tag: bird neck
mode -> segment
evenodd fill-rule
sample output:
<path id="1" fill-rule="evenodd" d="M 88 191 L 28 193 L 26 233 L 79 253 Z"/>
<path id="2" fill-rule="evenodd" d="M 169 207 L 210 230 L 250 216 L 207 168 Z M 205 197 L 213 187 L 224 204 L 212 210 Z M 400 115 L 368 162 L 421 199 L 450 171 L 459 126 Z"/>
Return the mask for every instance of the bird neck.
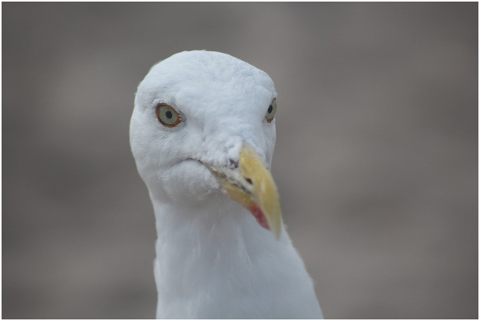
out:
<path id="1" fill-rule="evenodd" d="M 238 204 L 221 195 L 194 206 L 187 204 L 171 204 L 153 200 L 158 238 L 156 245 L 155 276 L 158 293 L 158 302 L 157 317 L 176 317 L 175 309 L 177 305 L 179 310 L 184 309 L 187 299 L 192 309 L 191 314 L 180 314 L 186 318 L 199 316 L 205 299 L 221 303 L 225 298 L 254 292 L 255 282 L 261 279 L 268 281 L 272 279 L 272 267 L 265 263 L 264 257 L 274 257 L 288 262 L 285 251 L 293 250 L 285 230 L 280 240 L 276 240 L 271 232 L 261 227 L 250 213 Z"/>
<path id="2" fill-rule="evenodd" d="M 277 248 L 285 242 L 290 243 L 288 236 L 284 231 L 280 241 L 276 241 L 273 235 L 270 231 L 263 228 L 258 224 L 252 214 L 237 203 L 232 201 L 223 195 L 215 195 L 207 200 L 193 204 L 164 203 L 160 201 L 153 202 L 156 219 L 156 225 L 158 238 L 156 246 L 157 257 L 163 261 L 178 262 L 181 268 L 198 268 L 194 266 L 185 266 L 185 261 L 190 259 L 195 262 L 201 262 L 217 270 L 228 265 L 227 262 L 240 261 L 236 264 L 247 264 L 252 255 L 266 251 L 271 251 L 270 247 Z M 170 253 L 170 247 L 176 251 Z M 226 261 L 220 263 L 220 259 Z"/>
<path id="3" fill-rule="evenodd" d="M 158 294 L 157 318 L 320 318 L 321 314 L 311 280 L 306 271 L 303 262 L 292 245 L 289 237 L 283 227 L 280 239 L 276 240 L 271 232 L 261 227 L 250 213 L 238 204 L 221 195 L 217 195 L 198 204 L 180 204 L 164 203 L 152 198 L 156 219 L 156 224 L 158 236 L 154 271 Z"/>

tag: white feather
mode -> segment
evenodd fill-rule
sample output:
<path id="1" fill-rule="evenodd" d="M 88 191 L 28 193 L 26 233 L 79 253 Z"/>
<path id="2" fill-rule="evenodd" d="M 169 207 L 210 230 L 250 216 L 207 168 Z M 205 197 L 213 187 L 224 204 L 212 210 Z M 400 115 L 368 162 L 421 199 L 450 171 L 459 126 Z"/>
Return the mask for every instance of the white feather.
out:
<path id="1" fill-rule="evenodd" d="M 275 120 L 268 124 L 263 118 L 270 103 L 277 95 L 273 82 L 266 73 L 234 57 L 217 52 L 193 51 L 179 53 L 155 65 L 138 87 L 130 128 L 131 146 L 140 175 L 147 185 L 154 208 L 158 236 L 154 269 L 158 293 L 157 318 L 321 318 L 322 314 L 316 298 L 312 281 L 284 228 L 280 240 L 275 240 L 273 234 L 260 226 L 248 211 L 222 193 L 219 185 L 206 167 L 191 158 L 212 164 L 225 164 L 227 160 L 237 158 L 241 145 L 246 142 L 255 149 L 267 165 L 271 165 L 275 141 Z M 155 107 L 161 101 L 172 106 L 182 115 L 182 122 L 175 128 L 163 127 L 156 118 Z"/>

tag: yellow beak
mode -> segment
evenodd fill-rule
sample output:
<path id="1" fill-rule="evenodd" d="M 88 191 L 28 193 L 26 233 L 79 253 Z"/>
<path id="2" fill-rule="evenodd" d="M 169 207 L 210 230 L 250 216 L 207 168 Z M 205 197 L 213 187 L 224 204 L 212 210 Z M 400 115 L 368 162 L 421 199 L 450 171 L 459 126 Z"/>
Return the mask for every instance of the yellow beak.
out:
<path id="1" fill-rule="evenodd" d="M 255 217 L 261 226 L 272 231 L 277 240 L 281 232 L 282 218 L 278 192 L 272 176 L 254 149 L 247 144 L 244 144 L 239 155 L 238 169 L 233 169 L 226 167 L 222 168 L 218 167 L 210 167 L 211 172 L 223 188 L 226 194 L 233 200 L 237 201 L 251 212 Z"/>

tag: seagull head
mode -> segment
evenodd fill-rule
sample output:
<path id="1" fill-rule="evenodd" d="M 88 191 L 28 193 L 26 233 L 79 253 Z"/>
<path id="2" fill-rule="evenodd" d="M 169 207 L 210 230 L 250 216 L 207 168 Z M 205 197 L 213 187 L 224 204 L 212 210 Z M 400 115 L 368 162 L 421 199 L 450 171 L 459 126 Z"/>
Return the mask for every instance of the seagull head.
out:
<path id="1" fill-rule="evenodd" d="M 282 220 L 278 192 L 269 170 L 271 165 L 276 135 L 275 131 L 276 93 L 273 81 L 266 73 L 247 63 L 224 53 L 204 51 L 190 51 L 176 54 L 153 66 L 138 88 L 135 99 L 135 105 L 130 125 L 130 143 L 139 173 L 149 190 L 152 199 L 165 203 L 196 206 L 200 203 L 227 196 L 232 200 L 238 202 L 250 211 L 262 227 L 269 229 L 278 237 L 281 229 Z"/>

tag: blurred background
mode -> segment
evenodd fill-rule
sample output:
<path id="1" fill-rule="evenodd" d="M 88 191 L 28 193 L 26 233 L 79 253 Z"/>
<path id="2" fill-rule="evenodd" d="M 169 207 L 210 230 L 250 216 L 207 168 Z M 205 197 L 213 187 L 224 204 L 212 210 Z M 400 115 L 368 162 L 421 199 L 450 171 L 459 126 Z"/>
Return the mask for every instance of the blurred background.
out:
<path id="1" fill-rule="evenodd" d="M 3 318 L 154 318 L 157 298 L 153 275 L 155 230 L 153 213 L 147 190 L 138 175 L 129 146 L 128 128 L 136 88 L 153 64 L 183 50 L 204 49 L 229 53 L 267 72 L 275 82 L 278 93 L 277 143 L 272 172 L 279 186 L 285 220 L 294 243 L 316 284 L 317 296 L 327 318 L 477 318 L 478 286 L 477 149 L 477 3 L 140 3 L 3 3 L 3 274 Z"/>

